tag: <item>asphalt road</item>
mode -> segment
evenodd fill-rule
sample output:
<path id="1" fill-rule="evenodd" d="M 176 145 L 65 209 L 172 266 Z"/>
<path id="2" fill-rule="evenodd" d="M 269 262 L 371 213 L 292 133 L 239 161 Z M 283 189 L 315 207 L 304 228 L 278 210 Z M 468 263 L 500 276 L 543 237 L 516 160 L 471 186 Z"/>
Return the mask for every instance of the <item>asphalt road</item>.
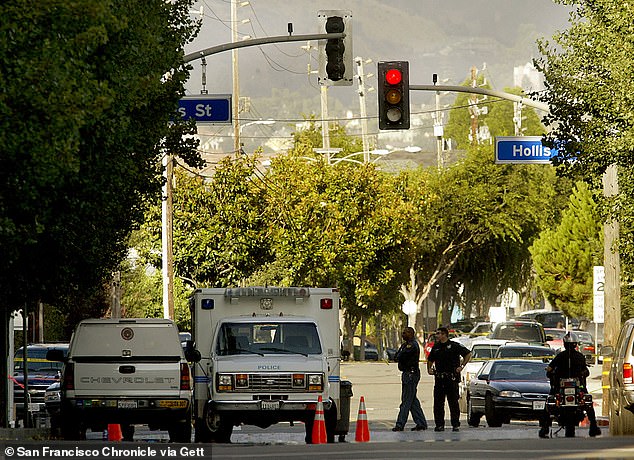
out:
<path id="1" fill-rule="evenodd" d="M 412 432 L 407 430 L 415 425 L 410 418 L 404 432 L 392 432 L 400 403 L 400 373 L 395 362 L 344 362 L 341 366 L 341 378 L 353 382 L 353 395 L 350 402 L 350 431 L 345 441 L 354 441 L 360 398 L 364 397 L 372 442 L 425 441 L 455 441 L 509 439 L 537 439 L 538 421 L 515 421 L 500 428 L 488 428 L 484 419 L 478 428 L 469 427 L 466 422 L 466 414 L 462 414 L 461 419 L 462 424 L 460 432 L 454 433 L 450 430 L 439 433 L 429 430 L 421 432 Z M 304 444 L 304 425 L 300 423 L 293 424 L 281 423 L 264 429 L 252 426 L 235 427 L 231 440 L 233 444 Z M 421 380 L 418 390 L 418 396 L 429 424 L 433 427 L 433 377 L 427 374 L 425 363 L 421 363 Z M 601 366 L 592 366 L 588 386 L 595 402 L 597 415 L 601 415 Z M 134 440 L 168 442 L 167 432 L 150 431 L 141 426 L 137 426 Z M 87 433 L 87 439 L 102 440 L 102 433 Z M 580 437 L 587 437 L 587 428 L 579 428 L 576 434 Z M 450 428 L 448 407 L 446 409 L 446 426 Z M 603 426 L 603 436 L 608 436 L 608 426 Z M 563 432 L 557 435 L 563 438 Z"/>

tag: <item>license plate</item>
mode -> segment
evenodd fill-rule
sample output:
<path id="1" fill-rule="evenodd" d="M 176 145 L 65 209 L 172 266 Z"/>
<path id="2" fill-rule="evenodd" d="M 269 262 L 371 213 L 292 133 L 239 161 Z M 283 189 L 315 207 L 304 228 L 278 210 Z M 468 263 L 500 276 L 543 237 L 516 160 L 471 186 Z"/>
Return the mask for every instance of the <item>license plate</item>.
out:
<path id="1" fill-rule="evenodd" d="M 156 404 L 160 407 L 173 408 L 184 408 L 188 405 L 186 400 L 161 400 Z"/>
<path id="2" fill-rule="evenodd" d="M 261 401 L 261 409 L 264 410 L 278 410 L 279 408 L 279 402 L 277 401 Z"/>
<path id="3" fill-rule="evenodd" d="M 121 409 L 135 409 L 138 407 L 137 402 L 136 400 L 119 400 L 117 404 L 117 407 Z"/>
<path id="4" fill-rule="evenodd" d="M 26 409 L 30 412 L 38 412 L 40 409 L 40 403 L 29 403 L 28 405 L 28 409 Z"/>
<path id="5" fill-rule="evenodd" d="M 545 409 L 546 401 L 533 401 L 532 406 L 533 404 L 533 410 L 543 410 Z"/>

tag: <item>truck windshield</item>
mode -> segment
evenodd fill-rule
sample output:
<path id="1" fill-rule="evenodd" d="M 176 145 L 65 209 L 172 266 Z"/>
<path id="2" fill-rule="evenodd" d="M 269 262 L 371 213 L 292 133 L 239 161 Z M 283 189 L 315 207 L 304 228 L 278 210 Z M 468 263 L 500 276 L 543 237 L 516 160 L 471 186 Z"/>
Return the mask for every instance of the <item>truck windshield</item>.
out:
<path id="1" fill-rule="evenodd" d="M 224 323 L 221 327 L 216 348 L 216 352 L 220 355 L 227 355 L 240 354 L 245 352 L 274 354 L 279 353 L 322 354 L 321 345 L 315 323 L 259 322 L 257 323 Z"/>

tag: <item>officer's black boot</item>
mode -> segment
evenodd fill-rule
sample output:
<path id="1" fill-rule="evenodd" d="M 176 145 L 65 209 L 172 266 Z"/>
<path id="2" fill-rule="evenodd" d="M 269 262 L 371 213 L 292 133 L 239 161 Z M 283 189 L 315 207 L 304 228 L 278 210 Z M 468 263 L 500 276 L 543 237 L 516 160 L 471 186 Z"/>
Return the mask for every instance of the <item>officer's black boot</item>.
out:
<path id="1" fill-rule="evenodd" d="M 546 426 L 541 426 L 539 432 L 539 437 L 542 438 L 548 438 L 549 436 L 549 428 Z"/>

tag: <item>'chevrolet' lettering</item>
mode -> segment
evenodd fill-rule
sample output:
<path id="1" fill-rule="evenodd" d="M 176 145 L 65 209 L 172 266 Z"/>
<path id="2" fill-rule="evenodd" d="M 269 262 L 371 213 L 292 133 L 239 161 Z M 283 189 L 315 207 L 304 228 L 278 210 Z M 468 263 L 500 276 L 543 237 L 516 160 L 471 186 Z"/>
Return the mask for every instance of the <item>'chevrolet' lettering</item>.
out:
<path id="1" fill-rule="evenodd" d="M 172 377 L 81 377 L 79 382 L 86 384 L 94 384 L 98 383 L 105 384 L 158 384 L 173 383 L 177 380 Z"/>

